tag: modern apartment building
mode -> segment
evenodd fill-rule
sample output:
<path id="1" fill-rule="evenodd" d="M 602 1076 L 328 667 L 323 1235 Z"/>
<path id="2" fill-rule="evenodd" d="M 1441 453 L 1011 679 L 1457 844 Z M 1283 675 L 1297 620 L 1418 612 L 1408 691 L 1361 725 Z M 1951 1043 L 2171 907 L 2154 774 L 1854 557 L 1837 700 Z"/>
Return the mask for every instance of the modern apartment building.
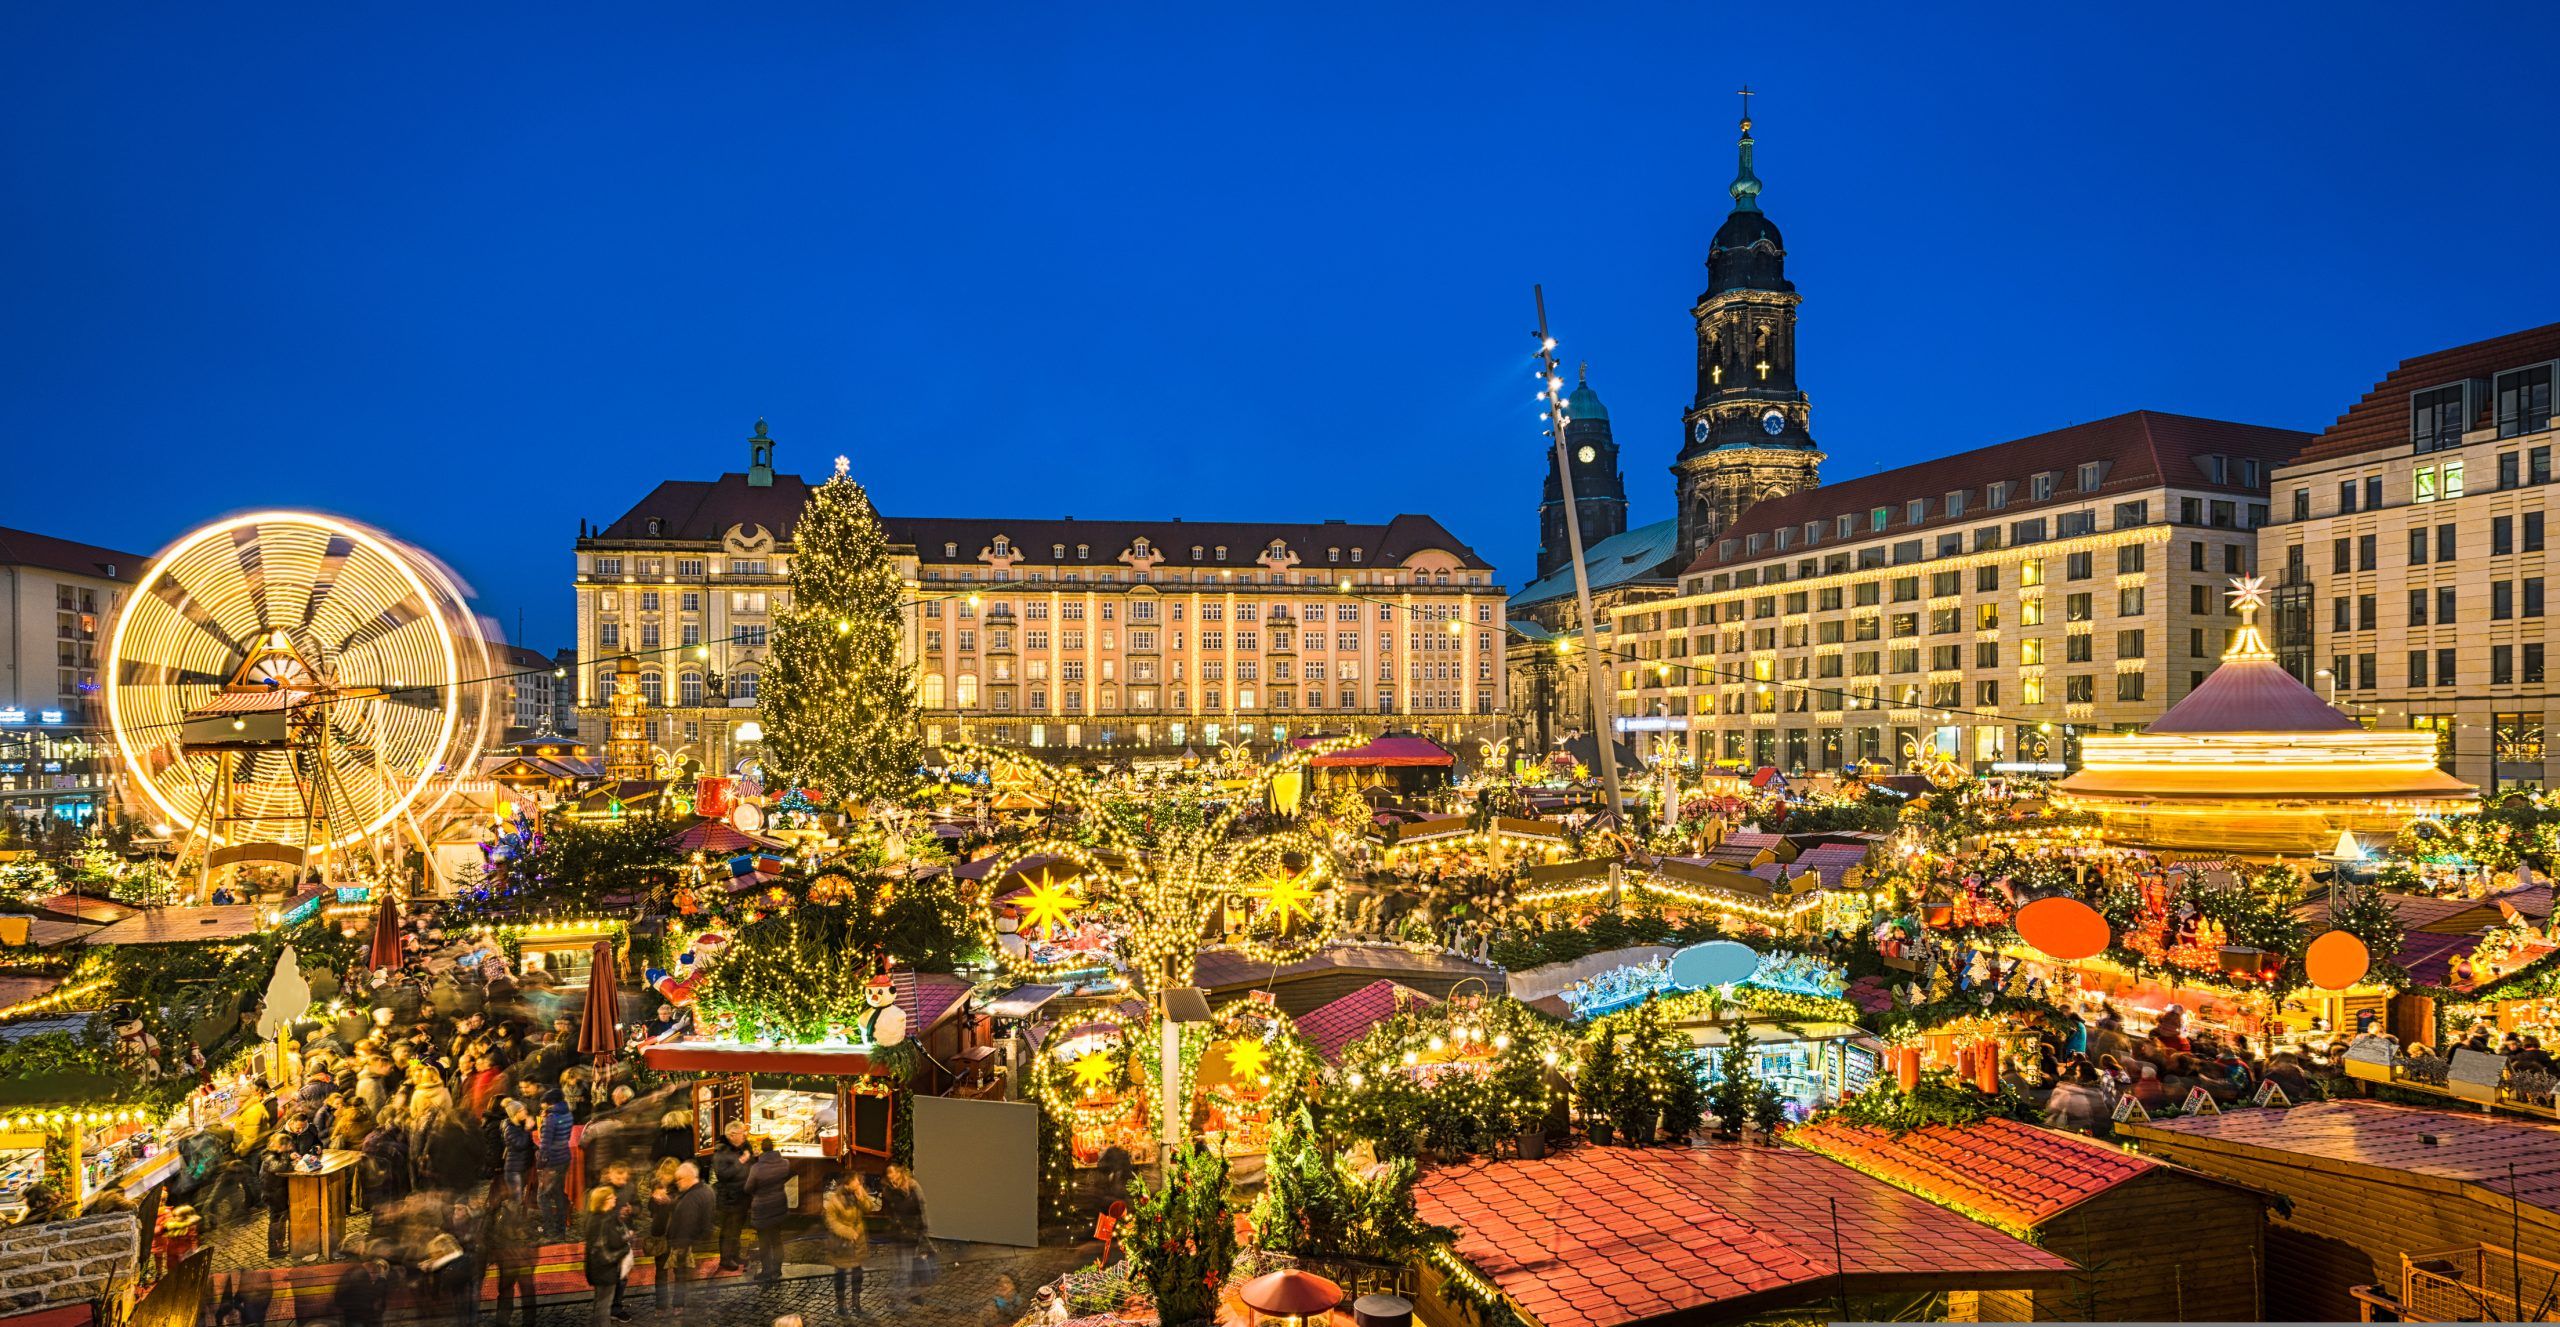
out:
<path id="1" fill-rule="evenodd" d="M 0 649 L 5 649 L 6 675 L 0 678 L 0 810 L 28 818 L 45 815 L 86 822 L 102 808 L 111 758 L 99 681 L 110 619 L 144 569 L 147 557 L 20 530 L 0 528 Z"/>
<path id="2" fill-rule="evenodd" d="M 1904 765 L 1937 752 L 1980 772 L 2019 767 L 2058 773 L 2073 764 L 2081 730 L 2135 730 L 2203 681 L 2235 625 L 2223 593 L 2230 577 L 2251 571 L 2271 473 L 2309 440 L 2295 431 L 2140 411 L 1754 503 L 1683 571 L 1677 597 L 1618 609 L 1612 643 L 1620 732 L 1681 732 L 1701 762 L 1812 771 L 1873 762 Z"/>
<path id="3" fill-rule="evenodd" d="M 1123 756 L 1326 732 L 1416 731 L 1450 740 L 1498 736 L 1503 722 L 1505 602 L 1488 563 L 1429 516 L 1399 515 L 1383 523 L 883 517 L 912 597 L 907 639 L 928 741 L 974 740 L 1074 755 L 1106 750 Z M 754 707 L 774 613 L 786 603 L 791 533 L 811 486 L 772 469 L 772 441 L 759 423 L 748 470 L 709 481 L 666 481 L 610 525 L 581 532 L 576 548 L 578 710 L 600 724 L 620 657 L 636 657 L 652 741 L 663 750 L 729 769 L 763 736 Z"/>
<path id="4" fill-rule="evenodd" d="M 2553 380 L 2560 363 L 2560 323 L 2404 360 L 2273 478 L 2274 522 L 2259 533 L 2260 559 L 2276 583 L 2273 645 L 2289 670 L 2374 727 L 2434 729 L 2446 769 L 2487 792 L 2552 785 L 2545 737 L 2552 717 L 2546 601 L 2546 522 L 2554 470 Z"/>

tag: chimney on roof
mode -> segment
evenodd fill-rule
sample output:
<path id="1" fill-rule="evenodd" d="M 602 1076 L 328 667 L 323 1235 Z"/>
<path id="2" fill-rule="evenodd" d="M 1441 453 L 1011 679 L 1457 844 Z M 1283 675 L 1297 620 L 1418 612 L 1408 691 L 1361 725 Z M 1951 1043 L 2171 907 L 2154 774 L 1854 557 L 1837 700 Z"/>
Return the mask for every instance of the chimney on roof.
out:
<path id="1" fill-rule="evenodd" d="M 773 441 L 768 434 L 766 421 L 760 418 L 756 422 L 753 435 L 750 440 L 751 462 L 747 472 L 747 484 L 753 487 L 771 487 L 774 475 L 772 464 Z"/>

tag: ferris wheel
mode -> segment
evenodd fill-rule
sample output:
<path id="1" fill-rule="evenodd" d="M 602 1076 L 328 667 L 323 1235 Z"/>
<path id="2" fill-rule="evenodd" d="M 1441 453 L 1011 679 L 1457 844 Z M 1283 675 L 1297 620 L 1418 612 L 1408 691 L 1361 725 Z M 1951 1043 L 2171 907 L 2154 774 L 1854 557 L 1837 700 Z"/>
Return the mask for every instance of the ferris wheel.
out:
<path id="1" fill-rule="evenodd" d="M 324 872 L 331 858 L 352 869 L 362 854 L 384 862 L 386 840 L 404 835 L 425 848 L 435 813 L 475 769 L 493 717 L 491 648 L 456 579 L 431 557 L 364 525 L 310 512 L 266 511 L 221 520 L 188 533 L 157 556 L 121 608 L 110 635 L 106 708 L 125 779 L 180 837 L 202 847 L 201 874 L 250 863 Z"/>

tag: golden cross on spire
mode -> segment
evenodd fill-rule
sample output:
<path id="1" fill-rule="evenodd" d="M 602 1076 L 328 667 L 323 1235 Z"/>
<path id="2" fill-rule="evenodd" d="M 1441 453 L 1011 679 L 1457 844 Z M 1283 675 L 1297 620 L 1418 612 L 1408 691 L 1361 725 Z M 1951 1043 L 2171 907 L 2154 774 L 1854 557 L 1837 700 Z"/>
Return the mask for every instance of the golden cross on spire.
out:
<path id="1" fill-rule="evenodd" d="M 1741 122 L 1743 129 L 1747 132 L 1751 124 L 1750 107 L 1750 98 L 1754 93 L 1747 83 L 1738 90 L 1738 94 L 1742 99 L 1742 117 Z"/>

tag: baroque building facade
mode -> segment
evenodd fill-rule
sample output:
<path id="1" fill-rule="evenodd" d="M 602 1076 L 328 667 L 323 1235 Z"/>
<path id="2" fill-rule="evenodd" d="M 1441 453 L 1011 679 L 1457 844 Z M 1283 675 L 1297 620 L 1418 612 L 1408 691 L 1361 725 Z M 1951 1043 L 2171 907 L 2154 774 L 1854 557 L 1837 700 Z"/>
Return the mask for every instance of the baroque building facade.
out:
<path id="1" fill-rule="evenodd" d="M 1404 513 L 1382 523 L 882 517 L 910 596 L 906 638 L 928 742 L 968 740 L 1042 750 L 1066 759 L 1097 751 L 1125 757 L 1328 733 L 1419 732 L 1451 743 L 1501 734 L 1506 600 L 1489 564 L 1431 517 Z M 581 531 L 575 547 L 580 720 L 603 723 L 624 658 L 636 661 L 641 720 L 656 750 L 730 770 L 763 738 L 755 704 L 775 613 L 787 602 L 792 532 L 811 485 L 772 468 L 773 441 L 759 422 L 745 473 L 664 482 L 617 520 Z"/>
<path id="2" fill-rule="evenodd" d="M 1672 733 L 1701 763 L 1814 771 L 1877 762 L 1898 766 L 1941 756 L 1981 771 L 2061 772 L 2072 764 L 2079 732 L 2135 730 L 2203 681 L 2236 625 L 2221 592 L 2229 577 L 2251 573 L 2270 472 L 2306 441 L 2298 432 L 2141 411 L 1756 502 L 1683 572 L 1676 596 L 1619 609 L 1611 636 L 1619 731 Z"/>
<path id="3" fill-rule="evenodd" d="M 2554 376 L 2560 373 L 2560 323 L 2405 359 L 2274 476 L 2274 522 L 2261 532 L 2259 556 L 2275 584 L 2273 645 L 2285 667 L 2341 709 L 2376 727 L 2433 730 L 2444 769 L 2488 793 L 2552 786 L 2550 653 L 2546 553 L 2554 448 Z"/>

